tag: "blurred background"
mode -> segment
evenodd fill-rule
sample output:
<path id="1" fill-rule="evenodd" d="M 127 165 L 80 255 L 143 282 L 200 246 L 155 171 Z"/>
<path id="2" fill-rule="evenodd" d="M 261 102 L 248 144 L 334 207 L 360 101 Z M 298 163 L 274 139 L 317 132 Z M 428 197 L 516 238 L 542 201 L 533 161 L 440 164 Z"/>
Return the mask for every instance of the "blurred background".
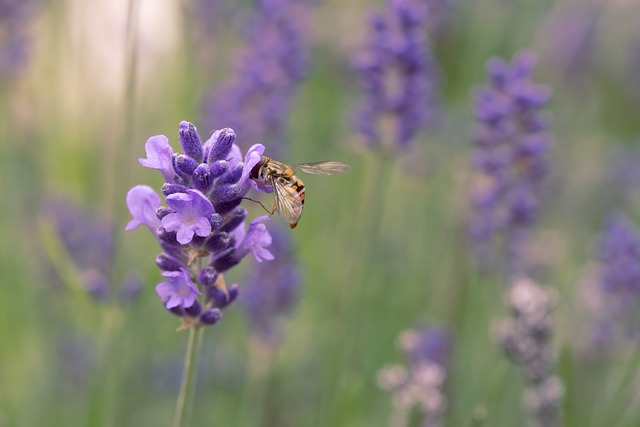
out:
<path id="1" fill-rule="evenodd" d="M 370 143 L 354 117 L 367 98 L 358 63 L 371 45 L 372 12 L 391 17 L 393 8 L 382 1 L 62 0 L 0 0 L 0 183 L 4 202 L 0 252 L 0 426 L 166 426 L 173 415 L 188 333 L 175 331 L 180 320 L 166 311 L 153 289 L 161 278 L 153 260 L 160 250 L 152 235 L 142 230 L 123 233 L 130 216 L 124 202 L 128 189 L 140 183 L 160 189 L 161 175 L 139 165 L 147 138 L 163 133 L 177 150 L 179 121 L 192 121 L 204 139 L 215 129 L 233 127 L 243 150 L 260 141 L 271 156 L 288 163 L 336 160 L 352 165 L 349 174 L 329 177 L 305 176 L 306 204 L 299 226 L 292 231 L 275 215 L 268 225 L 285 265 L 270 268 L 249 258 L 226 277 L 241 286 L 240 302 L 226 310 L 223 321 L 205 331 L 191 425 L 276 426 L 504 426 L 508 425 L 633 426 L 640 424 L 637 341 L 640 293 L 640 240 L 634 227 L 640 220 L 640 2 L 636 0 L 415 0 L 428 9 L 420 38 L 428 52 L 431 85 L 428 92 L 430 118 L 402 149 Z M 512 58 L 525 49 L 538 56 L 532 80 L 550 89 L 548 169 L 540 195 L 540 212 L 525 251 L 533 278 L 546 286 L 553 306 L 548 360 L 561 384 L 551 393 L 559 416 L 544 422 L 525 392 L 530 383 L 499 345 L 495 326 L 514 312 L 504 295 L 511 281 L 502 269 L 483 268 L 471 250 L 467 234 L 471 194 L 479 172 L 472 162 L 477 127 L 474 93 L 489 82 L 484 66 L 490 57 Z M 429 387 L 416 389 L 423 409 L 406 409 L 412 393 L 398 394 L 389 365 L 411 366 L 416 342 L 423 344 L 437 375 Z M 625 316 L 612 315 L 603 275 L 619 255 L 616 297 L 624 297 Z M 264 214 L 259 205 L 248 203 L 250 218 Z M 614 221 L 621 221 L 614 236 L 607 237 Z M 396 377 L 413 373 L 397 366 Z M 270 207 L 268 196 L 253 194 Z M 250 98 L 252 89 L 264 98 Z"/>

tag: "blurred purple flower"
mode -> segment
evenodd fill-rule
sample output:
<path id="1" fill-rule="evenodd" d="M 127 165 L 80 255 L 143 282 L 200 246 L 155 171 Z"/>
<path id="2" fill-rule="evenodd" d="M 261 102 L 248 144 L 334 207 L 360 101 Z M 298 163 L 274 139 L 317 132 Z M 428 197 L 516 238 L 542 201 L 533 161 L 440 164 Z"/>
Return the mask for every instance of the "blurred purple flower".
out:
<path id="1" fill-rule="evenodd" d="M 521 273 L 525 269 L 522 251 L 528 239 L 530 230 L 537 221 L 539 214 L 539 200 L 543 182 L 548 173 L 547 151 L 550 145 L 550 139 L 547 133 L 548 120 L 541 110 L 550 100 L 550 90 L 545 86 L 532 83 L 530 79 L 535 63 L 535 55 L 531 52 L 521 52 L 508 64 L 498 58 L 491 58 L 487 64 L 489 86 L 478 90 L 475 99 L 475 114 L 480 124 L 475 135 L 476 146 L 471 163 L 480 173 L 471 197 L 472 214 L 469 219 L 468 230 L 471 243 L 480 264 L 485 267 L 499 260 L 495 248 L 499 235 L 503 235 L 508 269 L 512 274 Z"/>
<path id="2" fill-rule="evenodd" d="M 2 0 L 0 3 L 0 76 L 5 77 L 12 77 L 17 76 L 27 63 L 29 59 L 29 51 L 31 42 L 30 27 L 30 22 L 33 18 L 38 8 L 41 7 L 42 0 Z"/>
<path id="3" fill-rule="evenodd" d="M 257 2 L 257 11 L 246 20 L 246 27 L 249 31 L 246 49 L 241 55 L 230 80 L 223 87 L 215 89 L 206 100 L 205 117 L 215 117 L 217 122 L 225 123 L 234 128 L 244 142 L 266 141 L 272 149 L 272 155 L 277 157 L 282 155 L 280 142 L 283 137 L 285 123 L 291 107 L 292 98 L 296 88 L 306 73 L 306 56 L 304 52 L 304 23 L 305 7 L 304 2 L 293 0 L 263 0 Z"/>
<path id="4" fill-rule="evenodd" d="M 601 350 L 607 350 L 619 337 L 636 343 L 640 338 L 640 318 L 638 314 L 640 307 L 640 231 L 623 215 L 618 213 L 608 217 L 598 246 L 598 258 L 599 264 L 592 280 L 588 281 L 589 288 L 584 291 L 589 293 L 592 334 L 590 341 Z"/>
<path id="5" fill-rule="evenodd" d="M 589 73 L 591 68 L 597 41 L 599 21 L 603 13 L 599 6 L 592 4 L 576 4 L 563 7 L 551 14 L 548 24 L 543 26 L 546 55 L 551 66 L 563 76 L 568 84 L 573 84 Z"/>
<path id="6" fill-rule="evenodd" d="M 388 0 L 387 11 L 374 13 L 371 20 L 369 38 L 363 50 L 354 63 L 354 67 L 359 75 L 364 96 L 360 106 L 356 112 L 354 124 L 371 148 L 386 148 L 406 149 L 419 132 L 433 122 L 435 105 L 436 66 L 430 52 L 426 29 L 427 9 L 425 4 L 412 0 Z"/>
<path id="7" fill-rule="evenodd" d="M 183 245 L 191 242 L 194 234 L 203 237 L 207 237 L 211 232 L 212 227 L 210 219 L 214 212 L 213 206 L 207 197 L 204 196 L 200 191 L 188 189 L 185 193 L 179 193 L 171 194 L 166 197 L 166 201 L 169 206 L 174 212 L 170 213 L 163 217 L 161 223 L 166 231 L 177 231 L 177 241 Z"/>
<path id="8" fill-rule="evenodd" d="M 282 227 L 273 229 L 272 236 L 273 241 L 270 250 L 278 255 L 273 262 L 256 264 L 247 274 L 245 287 L 241 301 L 243 303 L 252 331 L 266 343 L 277 344 L 281 341 L 281 332 L 278 328 L 278 324 L 282 317 L 290 312 L 297 300 L 301 277 L 301 273 L 294 256 L 290 235 Z"/>
<path id="9" fill-rule="evenodd" d="M 46 214 L 46 218 L 50 220 L 64 248 L 80 275 L 80 280 L 85 288 L 97 302 L 107 302 L 115 295 L 111 295 L 112 285 L 112 269 L 115 253 L 113 225 L 109 219 L 89 210 L 79 208 L 69 201 L 60 199 L 48 202 L 43 209 Z M 125 286 L 134 287 L 133 273 L 129 273 L 119 287 L 124 292 Z M 137 296 L 133 292 L 126 295 L 122 293 L 117 300 L 123 303 L 129 302 Z M 58 269 L 58 265 L 52 265 L 53 269 Z"/>
<path id="10" fill-rule="evenodd" d="M 193 306 L 196 301 L 196 296 L 201 294 L 198 288 L 192 281 L 187 271 L 183 269 L 179 271 L 166 271 L 161 274 L 170 280 L 159 283 L 156 287 L 156 292 L 163 301 L 167 309 L 171 309 L 177 307 L 188 308 Z"/>
<path id="11" fill-rule="evenodd" d="M 381 388 L 391 392 L 395 411 L 392 416 L 391 425 L 404 426 L 409 425 L 412 410 L 417 409 L 420 415 L 420 425 L 427 427 L 438 427 L 444 425 L 444 416 L 448 403 L 444 390 L 447 372 L 447 366 L 452 348 L 451 337 L 444 331 L 436 327 L 427 327 L 420 330 L 407 330 L 400 335 L 399 343 L 408 360 L 408 366 L 395 365 L 382 369 L 378 374 L 378 383 Z"/>
<path id="12" fill-rule="evenodd" d="M 183 319 L 183 327 L 198 327 L 217 323 L 222 318 L 221 310 L 231 304 L 239 293 L 236 285 L 226 288 L 223 273 L 240 263 L 245 256 L 252 252 L 257 261 L 272 260 L 274 256 L 265 248 L 271 244 L 271 236 L 262 222 L 270 218 L 261 216 L 250 222 L 247 231 L 244 224 L 247 212 L 241 205 L 245 195 L 251 188 L 249 172 L 259 160 L 265 148 L 259 144 L 253 145 L 245 157 L 246 163 L 242 163 L 242 154 L 237 144 L 234 129 L 226 128 L 215 131 L 204 143 L 193 124 L 182 120 L 179 126 L 178 136 L 183 153 L 174 153 L 166 137 L 161 135 L 150 138 L 146 144 L 147 158 L 140 161 L 143 166 L 161 170 L 166 181 L 161 190 L 168 206 L 161 205 L 159 197 L 148 186 L 135 186 L 128 194 L 127 203 L 134 218 L 126 228 L 130 229 L 141 224 L 147 224 L 164 251 L 156 257 L 156 265 L 172 280 L 163 282 L 156 288 L 167 309 Z M 208 258 L 206 263 L 193 263 L 195 258 Z M 199 284 L 193 283 L 191 277 L 196 278 Z M 195 294 L 202 295 L 199 300 Z"/>

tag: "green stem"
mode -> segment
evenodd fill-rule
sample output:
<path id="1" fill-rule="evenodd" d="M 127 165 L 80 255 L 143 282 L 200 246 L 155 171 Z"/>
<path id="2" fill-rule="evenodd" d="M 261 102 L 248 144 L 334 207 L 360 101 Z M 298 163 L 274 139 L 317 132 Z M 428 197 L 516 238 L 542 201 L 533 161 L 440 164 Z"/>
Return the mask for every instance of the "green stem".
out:
<path id="1" fill-rule="evenodd" d="M 603 422 L 607 423 L 612 422 L 610 425 L 619 425 L 615 423 L 619 421 L 621 416 L 630 405 L 625 402 L 625 393 L 629 393 L 629 386 L 634 378 L 640 363 L 640 348 L 636 348 L 633 353 L 630 361 L 625 368 L 620 384 L 616 388 L 615 393 L 608 406 L 608 410 L 603 412 L 606 414 Z"/>
<path id="2" fill-rule="evenodd" d="M 192 411 L 195 392 L 196 378 L 199 351 L 202 344 L 204 332 L 204 328 L 190 328 L 188 342 L 184 362 L 183 373 L 180 391 L 177 401 L 173 424 L 173 427 L 183 427 L 188 425 Z"/>

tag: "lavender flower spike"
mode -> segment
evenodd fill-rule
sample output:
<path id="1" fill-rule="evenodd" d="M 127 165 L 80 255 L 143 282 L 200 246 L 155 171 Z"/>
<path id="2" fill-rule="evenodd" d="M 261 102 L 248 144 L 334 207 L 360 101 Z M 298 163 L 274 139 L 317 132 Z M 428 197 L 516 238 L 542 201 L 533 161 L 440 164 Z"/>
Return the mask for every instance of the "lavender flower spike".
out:
<path id="1" fill-rule="evenodd" d="M 211 233 L 212 225 L 211 227 L 210 219 L 214 212 L 213 206 L 207 197 L 203 195 L 200 191 L 188 189 L 185 193 L 175 193 L 166 197 L 167 203 L 175 212 L 167 215 L 163 217 L 161 222 L 166 231 L 177 231 L 177 241 L 182 244 L 190 243 L 194 235 L 206 237 Z"/>
<path id="2" fill-rule="evenodd" d="M 264 150 L 262 145 L 256 145 L 246 154 L 246 163 L 242 163 L 242 152 L 235 142 L 235 132 L 229 128 L 213 132 L 212 137 L 204 143 L 193 124 L 183 121 L 178 132 L 183 153 L 174 153 L 166 137 L 161 135 L 150 138 L 146 144 L 147 158 L 139 160 L 143 166 L 161 170 L 167 182 L 161 187 L 167 206 L 161 204 L 160 197 L 148 186 L 135 186 L 127 194 L 127 204 L 133 218 L 127 226 L 127 230 L 146 224 L 162 248 L 162 252 L 156 258 L 156 263 L 168 280 L 162 282 L 155 288 L 168 311 L 182 318 L 181 328 L 197 328 L 218 323 L 222 319 L 221 311 L 231 305 L 240 292 L 236 284 L 226 287 L 224 273 L 241 262 L 248 253 L 253 253 L 258 261 L 273 260 L 273 255 L 266 249 L 271 243 L 271 237 L 263 223 L 268 217 L 255 218 L 245 231 L 246 208 L 242 207 L 243 197 L 251 188 L 248 169 L 253 168 Z"/>
<path id="3" fill-rule="evenodd" d="M 376 12 L 371 19 L 369 39 L 364 49 L 355 61 L 354 68 L 359 75 L 364 95 L 363 100 L 355 116 L 355 127 L 363 136 L 368 146 L 375 149 L 386 147 L 401 150 L 406 149 L 419 132 L 431 124 L 434 116 L 436 70 L 426 37 L 427 9 L 423 3 L 413 0 L 389 0 L 387 4 L 387 12 Z"/>
<path id="4" fill-rule="evenodd" d="M 426 327 L 421 330 L 407 330 L 400 335 L 399 342 L 408 360 L 408 366 L 395 365 L 382 369 L 378 374 L 378 383 L 381 388 L 391 392 L 395 410 L 391 422 L 391 426 L 409 426 L 410 416 L 414 409 L 418 409 L 420 416 L 420 425 L 426 427 L 442 427 L 444 423 L 444 416 L 447 406 L 447 398 L 444 393 L 444 388 L 447 371 L 447 364 L 451 350 L 451 337 L 441 329 L 433 327 Z"/>
<path id="5" fill-rule="evenodd" d="M 555 362 L 551 343 L 553 328 L 551 317 L 551 309 L 555 299 L 555 291 L 546 289 L 529 278 L 516 278 L 505 294 L 505 303 L 512 313 L 513 317 L 503 319 L 496 325 L 494 336 L 509 358 L 519 366 L 528 384 L 523 396 L 524 403 L 530 411 L 535 427 L 559 427 L 561 423 L 561 401 L 564 393 L 561 381 L 553 372 Z"/>
<path id="6" fill-rule="evenodd" d="M 608 217 L 598 244 L 598 264 L 593 275 L 592 286 L 588 289 L 591 302 L 591 328 L 590 344 L 599 344 L 599 350 L 609 350 L 613 348 L 612 344 L 623 342 L 637 343 L 640 336 L 640 322 L 637 315 L 640 308 L 640 233 L 635 225 L 624 215 L 619 212 Z"/>
<path id="7" fill-rule="evenodd" d="M 539 218 L 541 190 L 548 171 L 547 153 L 551 142 L 547 130 L 549 121 L 542 110 L 551 97 L 547 86 L 531 83 L 531 76 L 535 63 L 535 55 L 530 52 L 522 52 L 509 64 L 498 58 L 492 58 L 487 62 L 488 86 L 478 90 L 475 99 L 475 115 L 480 123 L 475 135 L 476 147 L 471 161 L 479 175 L 471 197 L 472 214 L 469 220 L 468 229 L 471 244 L 481 266 L 487 267 L 505 258 L 510 274 L 523 274 L 526 268 L 522 254 L 531 230 Z M 505 253 L 505 257 L 500 256 L 498 250 Z M 505 242 L 503 246 L 499 244 L 501 240 Z"/>

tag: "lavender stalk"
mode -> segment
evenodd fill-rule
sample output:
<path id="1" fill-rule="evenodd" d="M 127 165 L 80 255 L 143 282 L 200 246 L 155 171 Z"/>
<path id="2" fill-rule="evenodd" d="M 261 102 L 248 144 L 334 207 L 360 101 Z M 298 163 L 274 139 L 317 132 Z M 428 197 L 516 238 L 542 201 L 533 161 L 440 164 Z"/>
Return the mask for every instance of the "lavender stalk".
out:
<path id="1" fill-rule="evenodd" d="M 555 362 L 552 345 L 553 328 L 551 312 L 556 296 L 555 291 L 543 287 L 531 279 L 521 277 L 514 280 L 512 285 L 504 294 L 505 305 L 512 311 L 512 317 L 504 318 L 497 323 L 494 332 L 495 339 L 505 352 L 508 358 L 518 365 L 528 384 L 522 399 L 530 414 L 535 427 L 556 427 L 561 425 L 561 405 L 564 392 L 562 382 L 554 373 Z"/>
<path id="2" fill-rule="evenodd" d="M 486 268 L 494 267 L 497 262 L 506 262 L 506 269 L 509 274 L 525 274 L 527 269 L 523 253 L 534 225 L 539 221 L 542 185 L 548 174 L 548 163 L 547 154 L 550 144 L 550 138 L 547 132 L 549 120 L 542 109 L 550 100 L 550 91 L 546 86 L 533 83 L 531 77 L 536 60 L 533 52 L 521 52 L 509 64 L 499 58 L 490 59 L 486 66 L 490 84 L 478 91 L 475 98 L 475 114 L 480 123 L 475 136 L 476 146 L 471 163 L 480 173 L 471 197 L 472 215 L 469 220 L 468 231 L 472 248 L 481 266 Z"/>
<path id="3" fill-rule="evenodd" d="M 160 171 L 166 181 L 161 190 L 167 204 L 162 206 L 161 197 L 151 188 L 144 185 L 135 186 L 127 193 L 126 202 L 133 219 L 126 226 L 127 231 L 143 225 L 151 232 L 163 250 L 156 258 L 156 265 L 161 269 L 164 279 L 155 288 L 166 310 L 182 319 L 178 330 L 191 329 L 180 394 L 177 402 L 174 426 L 183 426 L 189 416 L 196 379 L 195 373 L 204 327 L 216 324 L 222 319 L 222 311 L 235 301 L 239 293 L 238 284 L 226 285 L 224 273 L 236 266 L 251 252 L 258 262 L 275 259 L 267 248 L 272 239 L 263 222 L 270 219 L 265 216 L 256 218 L 245 228 L 247 212 L 241 205 L 246 194 L 256 185 L 249 177 L 252 169 L 260 160 L 265 148 L 260 143 L 249 148 L 243 163 L 241 150 L 236 144 L 236 134 L 230 127 L 215 131 L 204 144 L 193 123 L 182 121 L 178 133 L 182 153 L 174 153 L 167 137 L 163 135 L 152 136 L 145 145 L 147 157 L 139 160 L 142 166 Z"/>

